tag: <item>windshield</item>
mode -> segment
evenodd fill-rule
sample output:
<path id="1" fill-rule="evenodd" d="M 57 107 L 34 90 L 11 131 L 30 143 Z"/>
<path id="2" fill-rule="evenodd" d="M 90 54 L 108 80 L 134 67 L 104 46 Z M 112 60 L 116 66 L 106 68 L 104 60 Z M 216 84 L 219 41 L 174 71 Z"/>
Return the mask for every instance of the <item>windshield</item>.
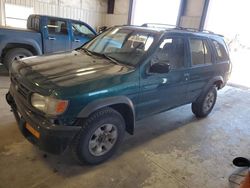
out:
<path id="1" fill-rule="evenodd" d="M 122 63 L 130 65 L 135 66 L 149 49 L 152 44 L 154 40 L 154 36 L 152 34 L 145 32 L 134 30 L 123 28 L 119 27 L 121 28 L 114 28 L 100 35 L 83 47 L 85 48 L 89 51 L 97 54 L 101 54 L 106 56 L 112 58 L 120 63 Z"/>

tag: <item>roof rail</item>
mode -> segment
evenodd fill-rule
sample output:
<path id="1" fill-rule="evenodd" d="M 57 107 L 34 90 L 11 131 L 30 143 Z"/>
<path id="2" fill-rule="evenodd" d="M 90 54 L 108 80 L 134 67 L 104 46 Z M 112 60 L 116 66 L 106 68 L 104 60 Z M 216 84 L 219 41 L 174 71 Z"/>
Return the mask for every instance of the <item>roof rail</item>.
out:
<path id="1" fill-rule="evenodd" d="M 140 26 L 145 27 L 149 27 L 156 28 L 171 29 L 186 30 L 188 31 L 199 32 L 199 30 L 194 28 L 190 28 L 182 27 L 174 25 L 169 24 L 155 23 L 146 23 Z"/>
<path id="2" fill-rule="evenodd" d="M 169 24 L 155 23 L 143 23 L 145 24 L 141 25 L 141 27 L 145 27 L 160 28 L 166 29 L 171 28 L 171 29 L 174 28 L 178 28 L 176 27 L 178 26 Z"/>
<path id="3" fill-rule="evenodd" d="M 202 30 L 202 32 L 213 34 L 216 34 L 214 32 L 207 30 Z"/>
<path id="4" fill-rule="evenodd" d="M 193 28 L 183 27 L 178 26 L 169 24 L 155 23 L 144 23 L 144 24 L 140 26 L 142 27 L 150 27 L 155 28 L 170 29 L 182 30 L 194 32 L 198 32 L 207 33 L 215 35 L 220 35 L 218 36 L 224 37 L 223 35 L 217 34 L 211 31 L 207 30 L 201 30 Z"/>

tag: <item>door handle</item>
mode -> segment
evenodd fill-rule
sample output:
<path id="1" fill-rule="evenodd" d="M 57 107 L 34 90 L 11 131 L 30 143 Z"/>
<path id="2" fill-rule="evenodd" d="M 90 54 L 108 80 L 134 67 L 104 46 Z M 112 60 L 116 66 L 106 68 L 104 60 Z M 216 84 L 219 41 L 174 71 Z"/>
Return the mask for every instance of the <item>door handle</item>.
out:
<path id="1" fill-rule="evenodd" d="M 49 40 L 56 40 L 56 38 L 54 37 L 48 37 Z"/>
<path id="2" fill-rule="evenodd" d="M 166 84 L 168 80 L 167 78 L 162 78 L 162 84 Z"/>
<path id="3" fill-rule="evenodd" d="M 184 73 L 184 76 L 186 81 L 189 80 L 190 74 L 188 73 Z"/>
<path id="4" fill-rule="evenodd" d="M 80 40 L 78 39 L 73 40 L 76 42 L 80 42 Z"/>

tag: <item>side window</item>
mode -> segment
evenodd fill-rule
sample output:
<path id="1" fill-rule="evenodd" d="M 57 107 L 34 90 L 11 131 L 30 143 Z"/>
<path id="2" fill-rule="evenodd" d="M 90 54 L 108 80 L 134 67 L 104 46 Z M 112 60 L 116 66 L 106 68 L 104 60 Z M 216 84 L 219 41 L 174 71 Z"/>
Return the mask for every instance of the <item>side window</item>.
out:
<path id="1" fill-rule="evenodd" d="M 67 25 L 66 21 L 64 21 L 53 19 L 48 19 L 48 24 L 47 26 L 49 35 L 50 34 L 60 34 L 67 35 L 68 33 L 67 29 Z"/>
<path id="2" fill-rule="evenodd" d="M 183 68 L 184 66 L 184 39 L 176 37 L 170 38 L 172 37 L 167 37 L 169 38 L 166 38 L 161 42 L 153 59 L 153 63 L 159 62 L 163 63 L 170 64 L 171 69 L 176 69 Z"/>
<path id="3" fill-rule="evenodd" d="M 212 58 L 211 51 L 206 40 L 196 39 L 190 39 L 190 47 L 192 59 L 192 65 L 198 65 L 207 64 L 211 64 L 212 62 Z"/>
<path id="4" fill-rule="evenodd" d="M 94 37 L 95 35 L 88 27 L 82 24 L 78 23 L 72 23 L 72 27 L 73 35 L 76 36 L 86 36 L 86 35 L 90 37 Z"/>
<path id="5" fill-rule="evenodd" d="M 205 40 L 203 40 L 204 49 L 205 55 L 205 64 L 211 64 L 212 62 L 212 54 L 210 49 L 208 45 L 208 42 Z"/>
<path id="6" fill-rule="evenodd" d="M 37 16 L 34 20 L 34 26 L 35 30 L 39 31 L 40 27 L 39 23 L 40 25 L 40 18 L 38 17 Z"/>
<path id="7" fill-rule="evenodd" d="M 224 61 L 228 61 L 229 59 L 228 54 L 225 49 L 224 45 L 223 45 L 220 43 L 214 40 L 213 39 L 213 44 L 215 49 L 216 49 L 217 60 L 220 62 Z"/>
<path id="8" fill-rule="evenodd" d="M 35 16 L 37 17 L 31 17 L 29 21 L 28 22 L 28 26 L 27 24 L 28 29 L 30 29 L 34 30 L 39 31 L 40 26 L 39 25 L 40 20 L 39 17 Z"/>

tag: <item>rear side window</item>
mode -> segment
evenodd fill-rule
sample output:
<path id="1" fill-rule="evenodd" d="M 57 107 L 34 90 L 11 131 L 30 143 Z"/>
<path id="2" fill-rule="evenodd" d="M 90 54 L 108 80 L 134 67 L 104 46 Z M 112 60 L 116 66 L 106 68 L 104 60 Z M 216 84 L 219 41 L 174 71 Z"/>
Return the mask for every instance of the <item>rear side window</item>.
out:
<path id="1" fill-rule="evenodd" d="M 27 24 L 27 28 L 32 30 L 39 31 L 39 24 L 40 20 L 38 16 L 31 16 L 28 20 Z"/>
<path id="2" fill-rule="evenodd" d="M 218 58 L 216 58 L 218 62 L 227 61 L 229 60 L 228 54 L 223 44 L 220 43 L 214 40 L 213 39 L 213 44 L 216 51 L 216 57 Z"/>
<path id="3" fill-rule="evenodd" d="M 67 29 L 67 25 L 66 21 L 64 21 L 53 19 L 48 19 L 48 24 L 47 26 L 49 34 L 60 34 L 67 35 L 68 33 Z"/>
<path id="4" fill-rule="evenodd" d="M 212 62 L 212 58 L 211 51 L 206 40 L 198 39 L 190 39 L 190 47 L 192 59 L 192 65 L 198 65 L 207 64 L 211 64 Z"/>
<path id="5" fill-rule="evenodd" d="M 39 27 L 40 23 L 39 25 L 40 21 L 39 17 L 35 17 L 33 21 L 34 21 L 33 24 L 33 26 L 36 31 L 39 31 L 40 28 Z"/>

